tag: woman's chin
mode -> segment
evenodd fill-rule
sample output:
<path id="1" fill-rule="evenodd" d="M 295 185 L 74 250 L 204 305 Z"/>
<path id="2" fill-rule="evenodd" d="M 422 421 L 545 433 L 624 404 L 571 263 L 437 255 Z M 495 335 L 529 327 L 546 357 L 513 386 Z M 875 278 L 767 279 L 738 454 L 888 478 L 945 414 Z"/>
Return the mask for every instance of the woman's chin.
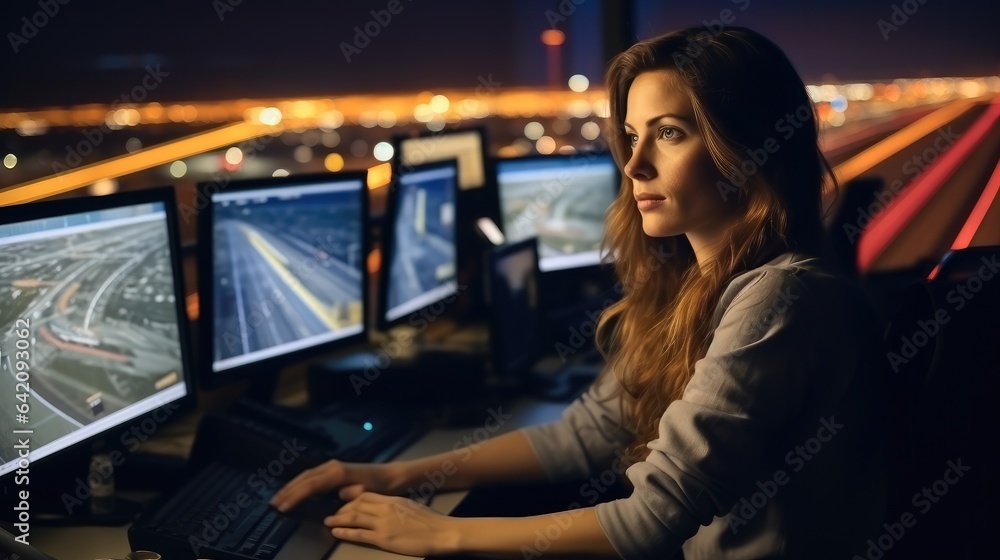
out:
<path id="1" fill-rule="evenodd" d="M 677 227 L 673 224 L 668 224 L 658 220 L 643 219 L 643 230 L 646 236 L 659 238 L 660 237 L 669 237 L 679 235 L 684 233 L 682 229 Z"/>

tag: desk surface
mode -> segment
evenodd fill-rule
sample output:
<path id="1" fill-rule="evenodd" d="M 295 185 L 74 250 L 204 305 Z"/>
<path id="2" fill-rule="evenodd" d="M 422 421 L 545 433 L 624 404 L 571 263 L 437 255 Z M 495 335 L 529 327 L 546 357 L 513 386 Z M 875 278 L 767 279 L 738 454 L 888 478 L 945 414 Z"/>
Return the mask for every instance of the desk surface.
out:
<path id="1" fill-rule="evenodd" d="M 117 527 L 80 527 L 64 528 L 33 526 L 29 540 L 35 547 L 58 560 L 89 560 L 103 558 L 123 558 L 129 549 L 126 526 Z M 396 458 L 402 460 L 417 458 L 450 450 L 465 438 L 470 437 L 478 441 L 523 427 L 548 421 L 557 418 L 566 405 L 562 403 L 542 403 L 521 398 L 512 400 L 508 408 L 504 405 L 503 412 L 512 415 L 511 419 L 505 422 L 495 432 L 490 433 L 484 428 L 487 419 L 491 417 L 489 410 L 484 410 L 482 424 L 460 428 L 432 430 Z M 329 560 L 381 560 L 411 558 L 349 543 L 342 543 L 336 547 Z M 435 495 L 429 506 L 443 513 L 451 513 L 466 495 L 467 491 L 456 491 Z"/>

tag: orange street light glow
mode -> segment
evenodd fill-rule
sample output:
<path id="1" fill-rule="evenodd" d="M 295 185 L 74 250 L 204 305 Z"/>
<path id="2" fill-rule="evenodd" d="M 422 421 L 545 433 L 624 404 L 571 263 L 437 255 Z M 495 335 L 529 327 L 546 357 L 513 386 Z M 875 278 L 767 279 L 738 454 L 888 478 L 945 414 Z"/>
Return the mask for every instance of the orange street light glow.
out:
<path id="1" fill-rule="evenodd" d="M 186 137 L 99 162 L 62 172 L 52 176 L 12 186 L 0 192 L 0 206 L 24 203 L 61 194 L 93 184 L 99 180 L 119 177 L 175 161 L 208 151 L 235 144 L 257 137 L 278 132 L 279 128 L 244 122 L 240 122 Z"/>
<path id="2" fill-rule="evenodd" d="M 555 29 L 549 29 L 542 32 L 541 37 L 541 41 L 548 46 L 558 46 L 563 44 L 565 40 L 565 35 L 562 31 Z"/>

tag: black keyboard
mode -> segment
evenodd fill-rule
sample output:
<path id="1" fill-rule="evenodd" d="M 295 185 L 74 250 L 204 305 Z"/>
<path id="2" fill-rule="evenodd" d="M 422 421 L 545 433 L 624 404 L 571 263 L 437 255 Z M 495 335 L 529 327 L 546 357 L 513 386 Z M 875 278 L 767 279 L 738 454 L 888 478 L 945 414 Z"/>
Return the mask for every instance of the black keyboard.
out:
<path id="1" fill-rule="evenodd" d="M 167 558 L 183 558 L 209 557 L 225 560 L 271 560 L 300 524 L 298 520 L 282 514 L 267 503 L 280 486 L 280 480 L 267 485 L 262 478 L 253 479 L 255 473 L 217 463 L 208 465 L 187 485 L 156 510 L 153 515 L 140 517 L 129 531 L 130 542 L 161 553 Z"/>
<path id="2" fill-rule="evenodd" d="M 285 515 L 270 507 L 269 500 L 282 485 L 304 469 L 316 466 L 332 458 L 352 462 L 384 462 L 396 455 L 426 431 L 428 425 L 419 418 L 366 406 L 349 409 L 341 406 L 328 407 L 318 413 L 267 406 L 245 401 L 226 414 L 211 414 L 202 419 L 190 460 L 197 470 L 193 478 L 174 495 L 163 498 L 139 517 L 129 530 L 129 541 L 133 549 L 153 550 L 172 560 L 211 558 L 218 560 L 272 560 L 301 523 L 297 518 Z M 295 450 L 295 459 L 268 477 L 260 477 L 261 467 L 277 467 L 279 457 L 291 458 L 290 450 Z M 336 511 L 343 502 L 328 497 L 323 505 L 325 513 Z"/>
<path id="3" fill-rule="evenodd" d="M 340 506 L 326 497 L 323 511 L 304 523 L 301 508 L 287 516 L 270 507 L 269 500 L 281 486 L 300 472 L 329 460 L 333 455 L 323 442 L 317 442 L 229 414 L 209 414 L 201 421 L 189 461 L 192 466 L 192 478 L 176 492 L 162 497 L 143 512 L 129 530 L 129 543 L 134 550 L 154 550 L 170 560 L 194 560 L 198 558 L 212 558 L 216 560 L 270 560 L 276 557 L 290 536 L 297 541 L 299 524 L 308 524 L 302 529 L 314 535 L 318 532 L 332 542 L 332 538 L 321 526 L 322 515 L 336 510 Z M 334 543 L 318 543 L 314 540 L 307 547 L 313 552 L 303 560 L 326 558 L 321 553 L 332 548 Z"/>

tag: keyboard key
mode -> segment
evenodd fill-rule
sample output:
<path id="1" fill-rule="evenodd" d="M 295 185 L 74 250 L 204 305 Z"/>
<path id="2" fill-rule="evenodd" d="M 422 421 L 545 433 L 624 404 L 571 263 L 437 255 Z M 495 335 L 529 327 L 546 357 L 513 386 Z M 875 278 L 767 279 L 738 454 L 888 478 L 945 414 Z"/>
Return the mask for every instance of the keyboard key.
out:
<path id="1" fill-rule="evenodd" d="M 247 536 L 259 522 L 263 513 L 267 510 L 267 504 L 254 504 L 246 509 L 244 514 L 233 522 L 232 529 L 228 531 L 219 542 L 219 548 L 226 550 L 231 550 L 238 544 L 244 542 Z"/>
<path id="2" fill-rule="evenodd" d="M 268 535 L 263 540 L 263 541 L 254 557 L 265 560 L 269 560 L 273 556 L 275 551 L 279 550 L 298 527 L 298 522 L 289 518 L 281 518 Z"/>

